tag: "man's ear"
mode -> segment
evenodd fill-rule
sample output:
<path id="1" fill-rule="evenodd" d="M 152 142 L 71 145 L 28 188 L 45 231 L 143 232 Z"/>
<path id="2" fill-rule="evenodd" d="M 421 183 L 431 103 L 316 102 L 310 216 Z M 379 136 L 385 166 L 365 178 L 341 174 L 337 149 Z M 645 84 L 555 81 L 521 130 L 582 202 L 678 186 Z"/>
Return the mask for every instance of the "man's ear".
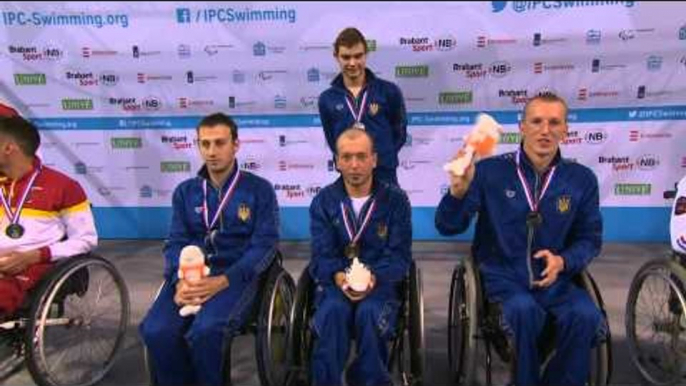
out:
<path id="1" fill-rule="evenodd" d="M 5 141 L 0 149 L 0 153 L 1 152 L 5 154 L 10 154 L 14 151 L 16 150 L 20 150 L 17 145 L 14 141 L 8 140 L 9 141 Z"/>
<path id="2" fill-rule="evenodd" d="M 562 134 L 561 142 L 566 140 L 568 136 L 569 131 L 567 130 L 569 129 L 568 126 L 567 122 L 564 123 L 565 128 L 564 132 Z"/>

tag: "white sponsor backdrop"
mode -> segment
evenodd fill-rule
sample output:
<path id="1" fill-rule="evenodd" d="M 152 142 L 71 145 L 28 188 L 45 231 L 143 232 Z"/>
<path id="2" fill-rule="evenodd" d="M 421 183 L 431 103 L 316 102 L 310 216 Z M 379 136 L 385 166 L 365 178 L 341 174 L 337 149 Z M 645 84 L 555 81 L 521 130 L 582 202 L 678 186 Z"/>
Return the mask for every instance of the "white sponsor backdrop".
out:
<path id="1" fill-rule="evenodd" d="M 367 65 L 379 75 L 400 85 L 405 97 L 410 119 L 410 138 L 400 155 L 399 177 L 415 208 L 434 208 L 445 190 L 447 179 L 440 167 L 461 145 L 462 138 L 479 111 L 492 112 L 508 131 L 500 151 L 516 150 L 518 113 L 526 99 L 542 90 L 553 90 L 568 99 L 571 109 L 570 137 L 562 153 L 592 167 L 599 177 L 603 210 L 633 208 L 659 222 L 670 204 L 661 197 L 686 171 L 686 103 L 686 4 L 616 2 L 346 3 L 94 3 L 3 3 L 0 8 L 0 96 L 42 127 L 43 142 L 41 153 L 46 163 L 74 175 L 83 184 L 97 209 L 145 211 L 149 208 L 169 208 L 172 189 L 199 169 L 194 127 L 202 116 L 219 110 L 238 118 L 241 167 L 268 178 L 275 186 L 281 207 L 296 209 L 282 218 L 285 225 L 299 223 L 314 193 L 336 178 L 317 118 L 317 97 L 337 73 L 331 45 L 340 29 L 357 25 L 366 35 L 372 48 Z M 105 229 L 108 237 L 130 237 L 134 218 L 112 219 Z M 422 218 L 414 227 L 433 228 L 430 220 Z M 647 239 L 662 239 L 663 231 L 651 231 Z M 166 223 L 159 226 L 159 237 L 165 233 Z M 289 234 L 300 238 L 307 230 Z"/>

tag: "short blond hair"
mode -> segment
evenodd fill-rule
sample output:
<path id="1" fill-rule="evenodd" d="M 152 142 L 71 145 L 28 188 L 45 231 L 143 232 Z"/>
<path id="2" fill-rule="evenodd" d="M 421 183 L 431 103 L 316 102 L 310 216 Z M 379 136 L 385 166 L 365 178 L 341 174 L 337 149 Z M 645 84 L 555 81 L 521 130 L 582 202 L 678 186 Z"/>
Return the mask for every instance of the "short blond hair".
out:
<path id="1" fill-rule="evenodd" d="M 552 92 L 548 91 L 544 91 L 529 99 L 526 103 L 523 110 L 522 118 L 522 122 L 526 120 L 526 115 L 528 108 L 533 102 L 538 101 L 550 103 L 559 103 L 563 105 L 564 109 L 564 116 L 565 124 L 567 121 L 568 110 L 569 112 L 568 106 L 566 102 L 563 98 Z"/>

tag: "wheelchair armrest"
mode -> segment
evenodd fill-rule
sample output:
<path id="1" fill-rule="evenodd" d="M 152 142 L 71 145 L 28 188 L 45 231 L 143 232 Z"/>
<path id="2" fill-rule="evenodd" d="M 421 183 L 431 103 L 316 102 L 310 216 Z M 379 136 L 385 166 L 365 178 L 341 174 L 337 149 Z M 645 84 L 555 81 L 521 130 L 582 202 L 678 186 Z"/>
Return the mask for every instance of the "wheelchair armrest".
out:
<path id="1" fill-rule="evenodd" d="M 591 297 L 592 301 L 598 306 L 600 310 L 605 310 L 604 302 L 600 293 L 599 287 L 588 270 L 586 269 L 572 277 L 572 281 L 581 288 L 587 291 Z"/>

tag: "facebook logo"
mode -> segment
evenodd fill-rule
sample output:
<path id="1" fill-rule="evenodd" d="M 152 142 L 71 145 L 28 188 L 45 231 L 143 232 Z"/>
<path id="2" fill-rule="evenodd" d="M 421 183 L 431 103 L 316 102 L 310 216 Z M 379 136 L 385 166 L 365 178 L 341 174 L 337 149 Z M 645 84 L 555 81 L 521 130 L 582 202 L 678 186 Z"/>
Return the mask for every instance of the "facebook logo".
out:
<path id="1" fill-rule="evenodd" d="M 191 16 L 190 9 L 186 8 L 177 8 L 176 10 L 177 22 L 180 23 L 190 23 L 191 21 Z"/>

